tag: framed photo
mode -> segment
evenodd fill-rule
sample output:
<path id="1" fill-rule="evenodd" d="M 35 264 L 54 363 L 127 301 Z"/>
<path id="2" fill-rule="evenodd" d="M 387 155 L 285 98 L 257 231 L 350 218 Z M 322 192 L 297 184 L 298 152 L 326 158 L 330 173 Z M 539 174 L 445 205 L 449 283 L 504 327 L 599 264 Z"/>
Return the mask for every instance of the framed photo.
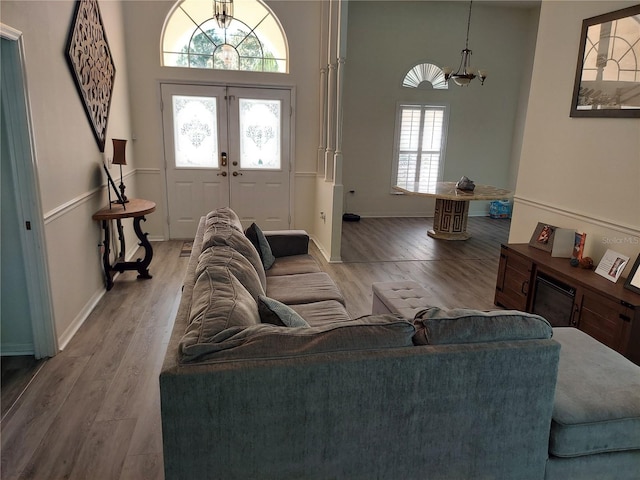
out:
<path id="1" fill-rule="evenodd" d="M 638 255 L 633 266 L 629 275 L 625 282 L 624 287 L 636 293 L 640 294 L 640 255 Z"/>
<path id="2" fill-rule="evenodd" d="M 543 250 L 547 252 L 551 252 L 553 247 L 553 242 L 555 234 L 556 228 L 555 226 L 539 222 L 538 223 L 529 242 L 529 246 Z"/>
<path id="3" fill-rule="evenodd" d="M 571 257 L 578 260 L 582 260 L 584 252 L 584 248 L 586 239 L 586 233 L 576 233 L 575 236 L 574 246 L 573 253 Z"/>
<path id="4" fill-rule="evenodd" d="M 607 117 L 640 118 L 640 96 L 636 95 L 640 87 L 640 66 L 638 59 L 640 52 L 640 5 L 635 5 L 630 7 L 583 20 L 570 117 Z"/>
<path id="5" fill-rule="evenodd" d="M 609 249 L 606 252 L 594 272 L 615 283 L 623 272 L 629 259 L 629 257 Z"/>

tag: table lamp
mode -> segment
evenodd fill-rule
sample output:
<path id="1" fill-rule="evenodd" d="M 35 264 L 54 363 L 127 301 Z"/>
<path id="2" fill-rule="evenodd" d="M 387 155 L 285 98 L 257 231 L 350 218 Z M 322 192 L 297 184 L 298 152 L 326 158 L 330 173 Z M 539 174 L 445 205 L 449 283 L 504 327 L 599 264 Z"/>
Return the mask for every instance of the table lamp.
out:
<path id="1" fill-rule="evenodd" d="M 128 203 L 128 200 L 124 193 L 125 189 L 125 186 L 123 182 L 122 171 L 122 165 L 126 165 L 126 158 L 125 154 L 126 148 L 126 144 L 127 140 L 119 139 L 112 139 L 113 145 L 113 155 L 112 164 L 116 164 L 120 166 L 120 173 L 121 181 L 119 187 L 121 194 L 122 202 L 117 199 L 116 203 Z"/>

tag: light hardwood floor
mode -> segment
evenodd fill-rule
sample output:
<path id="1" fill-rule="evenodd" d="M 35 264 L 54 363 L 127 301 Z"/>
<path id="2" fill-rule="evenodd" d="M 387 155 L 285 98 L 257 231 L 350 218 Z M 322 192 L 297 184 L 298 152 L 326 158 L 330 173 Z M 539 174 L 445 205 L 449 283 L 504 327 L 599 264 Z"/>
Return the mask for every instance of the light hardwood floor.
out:
<path id="1" fill-rule="evenodd" d="M 113 289 L 106 294 L 64 351 L 44 363 L 26 390 L 6 413 L 1 422 L 1 478 L 5 480 L 23 479 L 112 479 L 159 480 L 163 478 L 162 449 L 158 377 L 179 299 L 187 258 L 179 256 L 182 241 L 154 242 L 154 258 L 150 270 L 154 279 L 138 281 L 135 272 L 126 272 L 117 278 Z M 342 263 L 328 264 L 313 244 L 310 250 L 342 289 L 352 318 L 371 312 L 371 282 L 412 279 L 426 287 L 434 296 L 434 301 L 445 306 L 464 306 L 482 309 L 492 309 L 500 243 L 507 241 L 509 221 L 484 218 L 469 218 L 469 230 L 474 237 L 464 242 L 437 241 L 425 236 L 432 219 L 364 219 L 356 223 L 344 223 Z"/>

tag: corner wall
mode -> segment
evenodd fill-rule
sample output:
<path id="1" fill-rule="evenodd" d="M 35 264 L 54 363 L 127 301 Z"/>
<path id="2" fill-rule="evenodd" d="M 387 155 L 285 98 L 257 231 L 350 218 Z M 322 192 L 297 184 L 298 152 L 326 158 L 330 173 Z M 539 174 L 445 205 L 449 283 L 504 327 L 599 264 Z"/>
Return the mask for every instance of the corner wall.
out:
<path id="1" fill-rule="evenodd" d="M 42 207 L 52 298 L 58 342 L 61 348 L 68 342 L 105 291 L 105 285 L 99 245 L 102 241 L 100 225 L 91 219 L 92 214 L 107 203 L 106 182 L 102 166 L 105 156 L 99 151 L 64 54 L 75 10 L 75 1 L 13 1 L 3 0 L 0 4 L 1 22 L 23 32 L 26 67 L 26 81 L 29 93 Z M 111 155 L 111 138 L 130 138 L 129 99 L 121 2 L 100 1 L 99 5 L 116 71 L 115 84 L 108 123 L 106 155 Z M 136 196 L 135 180 L 129 176 L 136 167 L 132 149 L 127 148 L 127 166 L 123 167 L 128 196 Z M 136 248 L 132 228 L 127 228 L 126 233 L 129 248 Z"/>
<path id="2" fill-rule="evenodd" d="M 542 4 L 530 96 L 522 149 L 509 242 L 514 243 L 527 243 L 537 223 L 542 222 L 587 233 L 584 255 L 591 256 L 596 264 L 609 248 L 632 258 L 623 276 L 628 275 L 631 265 L 640 251 L 640 119 L 600 118 L 569 118 L 582 22 L 584 19 L 630 6 L 638 2 L 614 1 L 545 1 Z"/>

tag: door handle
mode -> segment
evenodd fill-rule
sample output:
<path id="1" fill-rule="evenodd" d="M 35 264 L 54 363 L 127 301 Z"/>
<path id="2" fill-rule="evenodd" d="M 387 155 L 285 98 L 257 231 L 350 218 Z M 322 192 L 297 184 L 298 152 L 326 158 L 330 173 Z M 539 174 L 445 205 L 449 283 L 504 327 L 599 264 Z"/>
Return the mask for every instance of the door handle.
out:
<path id="1" fill-rule="evenodd" d="M 227 153 L 225 152 L 221 152 L 221 166 L 225 167 L 226 165 L 227 167 Z"/>
<path id="2" fill-rule="evenodd" d="M 221 176 L 225 177 L 227 176 L 227 172 L 226 171 L 222 171 L 222 172 L 217 174 L 217 176 Z"/>
<path id="3" fill-rule="evenodd" d="M 243 175 L 242 173 L 235 171 L 232 174 L 234 177 L 239 175 Z"/>

